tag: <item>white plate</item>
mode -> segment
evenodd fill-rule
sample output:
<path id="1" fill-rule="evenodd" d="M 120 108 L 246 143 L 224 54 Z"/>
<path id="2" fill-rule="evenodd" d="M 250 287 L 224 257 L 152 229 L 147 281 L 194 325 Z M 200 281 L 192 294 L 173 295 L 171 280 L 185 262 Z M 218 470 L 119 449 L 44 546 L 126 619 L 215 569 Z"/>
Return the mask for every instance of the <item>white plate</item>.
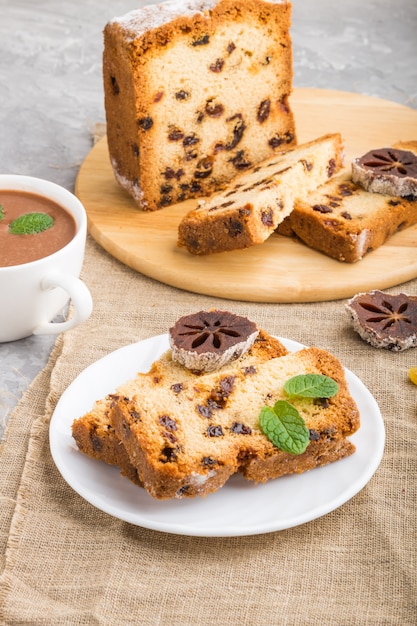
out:
<path id="1" fill-rule="evenodd" d="M 288 476 L 256 486 L 239 475 L 234 476 L 218 491 L 204 498 L 158 501 L 152 498 L 147 492 L 120 475 L 118 469 L 87 457 L 79 451 L 71 435 L 72 421 L 90 410 L 95 400 L 106 396 L 127 380 L 135 377 L 137 371 L 147 371 L 153 361 L 168 349 L 168 335 L 159 335 L 117 350 L 85 369 L 64 392 L 57 405 L 50 424 L 50 447 L 55 464 L 65 480 L 83 498 L 99 509 L 117 518 L 142 527 L 176 534 L 200 536 L 235 536 L 259 534 L 290 528 L 318 518 L 339 507 L 360 491 L 372 477 L 382 459 L 385 437 L 385 429 L 378 405 L 366 387 L 351 371 L 345 370 L 352 395 L 356 401 L 361 415 L 361 427 L 350 439 L 356 446 L 356 453 L 345 459 L 300 475 Z M 303 345 L 290 340 L 279 338 L 290 351 L 299 350 Z"/>

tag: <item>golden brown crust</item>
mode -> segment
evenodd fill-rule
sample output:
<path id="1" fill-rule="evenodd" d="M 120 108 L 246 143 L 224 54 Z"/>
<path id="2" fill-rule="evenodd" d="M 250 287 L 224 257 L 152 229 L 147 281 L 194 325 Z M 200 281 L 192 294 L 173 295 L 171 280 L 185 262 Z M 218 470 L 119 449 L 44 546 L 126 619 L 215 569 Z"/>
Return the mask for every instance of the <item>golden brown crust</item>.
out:
<path id="1" fill-rule="evenodd" d="M 193 254 L 201 255 L 243 248 L 262 243 L 270 236 L 292 211 L 296 198 L 303 197 L 323 183 L 340 170 L 343 164 L 343 142 L 340 133 L 323 136 L 313 141 L 298 146 L 264 161 L 233 179 L 227 187 L 210 197 L 202 205 L 188 213 L 180 222 L 178 234 L 178 245 L 184 247 Z"/>
<path id="2" fill-rule="evenodd" d="M 247 368 L 233 367 L 220 373 L 201 376 L 198 380 L 186 382 L 180 387 L 150 386 L 145 382 L 140 392 L 132 399 L 121 398 L 112 405 L 111 418 L 117 435 L 123 443 L 146 489 L 156 498 L 163 498 L 204 496 L 218 489 L 233 473 L 240 471 L 250 480 L 261 481 L 278 476 L 291 472 L 304 472 L 320 464 L 332 461 L 354 451 L 352 447 L 342 441 L 359 428 L 360 419 L 357 407 L 349 392 L 341 363 L 325 350 L 310 348 Z M 323 402 L 307 398 L 290 399 L 303 418 L 310 433 L 311 441 L 304 454 L 296 457 L 275 447 L 259 428 L 259 413 L 265 403 L 272 405 L 278 400 L 286 397 L 282 387 L 287 379 L 301 373 L 323 373 L 335 379 L 339 385 L 338 394 Z"/>
<path id="3" fill-rule="evenodd" d="M 108 22 L 104 31 L 103 73 L 109 154 L 116 177 L 142 208 L 152 210 L 190 198 L 208 195 L 232 178 L 238 171 L 271 155 L 280 146 L 293 145 L 296 139 L 294 119 L 288 101 L 292 86 L 292 53 L 289 33 L 291 12 L 291 3 L 276 3 L 259 0 L 220 0 L 208 11 L 200 11 L 202 3 L 196 0 L 187 4 L 196 8 L 157 26 L 154 19 L 161 8 L 149 7 Z"/>
<path id="4" fill-rule="evenodd" d="M 296 202 L 294 209 L 285 224 L 285 229 L 277 230 L 281 234 L 289 234 L 290 230 L 302 241 L 310 247 L 340 261 L 351 263 L 359 261 L 364 255 L 380 246 L 396 232 L 417 223 L 417 201 L 408 198 L 394 197 L 366 191 L 359 185 L 352 182 L 350 174 L 345 173 L 336 177 L 309 195 L 307 200 Z"/>

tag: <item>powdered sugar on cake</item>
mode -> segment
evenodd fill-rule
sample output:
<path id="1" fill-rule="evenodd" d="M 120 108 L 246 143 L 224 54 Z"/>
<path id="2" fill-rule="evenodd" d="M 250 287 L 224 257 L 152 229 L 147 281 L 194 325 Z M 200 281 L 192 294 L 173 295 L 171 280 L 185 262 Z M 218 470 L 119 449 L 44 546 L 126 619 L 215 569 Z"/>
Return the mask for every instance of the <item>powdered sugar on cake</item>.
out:
<path id="1" fill-rule="evenodd" d="M 173 20 L 182 16 L 191 16 L 197 14 L 203 14 L 209 11 L 217 5 L 219 0 L 171 0 L 159 4 L 147 5 L 139 9 L 133 10 L 122 16 L 113 18 L 110 22 L 119 23 L 124 29 L 132 31 L 132 40 L 149 30 L 157 28 Z M 272 4 L 282 4 L 283 0 L 268 0 Z"/>

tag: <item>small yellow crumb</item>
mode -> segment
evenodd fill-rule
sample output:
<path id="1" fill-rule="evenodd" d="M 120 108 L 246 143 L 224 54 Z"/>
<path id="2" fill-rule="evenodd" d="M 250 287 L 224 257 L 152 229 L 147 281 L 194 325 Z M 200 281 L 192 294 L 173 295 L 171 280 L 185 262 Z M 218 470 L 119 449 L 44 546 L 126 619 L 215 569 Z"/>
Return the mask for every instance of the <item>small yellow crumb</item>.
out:
<path id="1" fill-rule="evenodd" d="M 413 367 L 409 369 L 409 377 L 411 381 L 412 382 L 417 385 L 417 367 Z"/>

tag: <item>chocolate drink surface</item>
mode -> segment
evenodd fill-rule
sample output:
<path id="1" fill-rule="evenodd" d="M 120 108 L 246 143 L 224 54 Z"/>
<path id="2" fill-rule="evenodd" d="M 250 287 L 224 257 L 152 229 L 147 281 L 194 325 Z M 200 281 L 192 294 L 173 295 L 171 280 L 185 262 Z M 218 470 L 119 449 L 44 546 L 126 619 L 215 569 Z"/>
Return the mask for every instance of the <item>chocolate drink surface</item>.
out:
<path id="1" fill-rule="evenodd" d="M 24 264 L 50 255 L 65 246 L 76 235 L 76 224 L 72 215 L 56 202 L 42 196 L 28 192 L 9 190 L 0 190 L 0 267 L 9 267 Z M 13 222 L 22 216 L 34 214 L 38 222 L 47 221 L 47 227 L 39 232 L 16 234 L 11 226 Z"/>

